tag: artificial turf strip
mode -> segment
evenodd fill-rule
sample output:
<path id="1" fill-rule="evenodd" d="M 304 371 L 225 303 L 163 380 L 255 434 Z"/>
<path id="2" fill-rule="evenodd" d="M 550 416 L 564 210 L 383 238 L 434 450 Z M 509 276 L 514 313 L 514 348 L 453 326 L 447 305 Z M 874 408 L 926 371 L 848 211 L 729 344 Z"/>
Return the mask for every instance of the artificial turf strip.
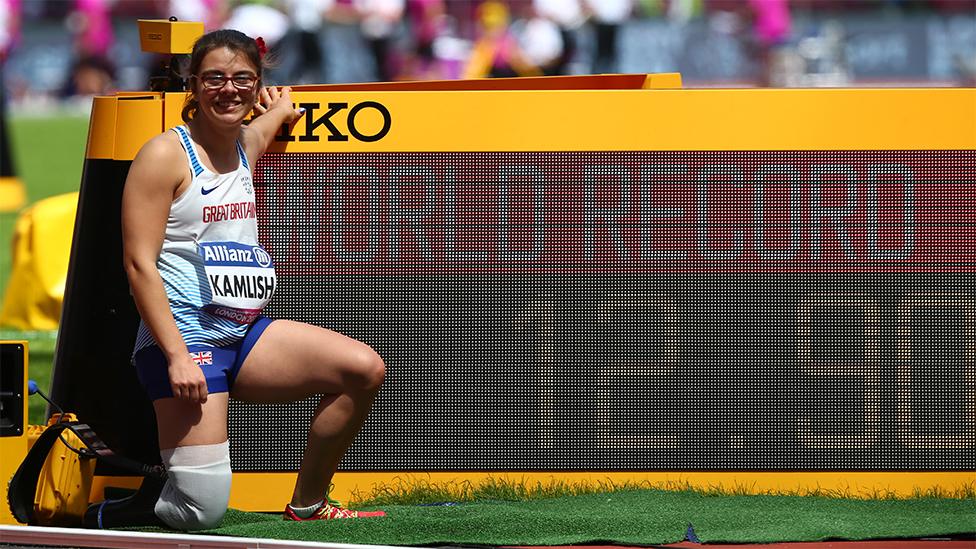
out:
<path id="1" fill-rule="evenodd" d="M 384 506 L 387 517 L 352 520 L 285 522 L 277 515 L 230 511 L 220 527 L 207 533 L 246 537 L 372 544 L 420 545 L 444 543 L 496 545 L 559 545 L 602 542 L 641 544 L 673 543 L 683 540 L 690 523 L 702 542 L 746 542 L 819 541 L 834 539 L 918 538 L 976 533 L 976 500 L 922 498 L 903 500 L 861 500 L 791 496 L 712 496 L 691 492 L 637 490 L 517 502 L 476 502 L 445 506 Z"/>

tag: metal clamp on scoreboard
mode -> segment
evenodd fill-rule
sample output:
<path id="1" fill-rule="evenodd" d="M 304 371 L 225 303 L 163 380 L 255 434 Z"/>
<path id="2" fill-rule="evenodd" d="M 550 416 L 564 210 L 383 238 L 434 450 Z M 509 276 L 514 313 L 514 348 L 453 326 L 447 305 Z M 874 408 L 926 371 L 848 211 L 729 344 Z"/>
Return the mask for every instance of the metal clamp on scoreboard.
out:
<path id="1" fill-rule="evenodd" d="M 192 52 L 192 48 L 195 42 L 204 32 L 204 24 L 199 22 L 178 22 L 174 16 L 167 20 L 138 20 L 141 51 L 165 55 L 155 74 L 150 77 L 150 91 L 183 91 L 185 86 L 177 66 L 181 57 Z"/>

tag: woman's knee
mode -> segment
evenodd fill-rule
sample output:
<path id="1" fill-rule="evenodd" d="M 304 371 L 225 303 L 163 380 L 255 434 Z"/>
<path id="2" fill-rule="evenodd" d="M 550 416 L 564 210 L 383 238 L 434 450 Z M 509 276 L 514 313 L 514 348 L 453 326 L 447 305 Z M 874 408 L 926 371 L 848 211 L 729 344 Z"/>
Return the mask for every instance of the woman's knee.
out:
<path id="1" fill-rule="evenodd" d="M 169 475 L 154 509 L 157 517 L 172 528 L 183 530 L 202 530 L 212 528 L 219 524 L 227 509 L 231 485 L 231 472 L 228 442 L 218 444 L 180 447 L 160 452 Z"/>
<path id="2" fill-rule="evenodd" d="M 217 527 L 220 523 L 228 508 L 229 496 L 229 490 L 226 496 L 219 490 L 215 490 L 206 484 L 193 484 L 179 488 L 174 487 L 172 480 L 168 480 L 163 492 L 154 509 L 156 516 L 172 529 L 188 531 L 207 530 Z"/>
<path id="3" fill-rule="evenodd" d="M 358 389 L 368 392 L 374 392 L 379 390 L 385 378 L 386 369 L 385 364 L 381 356 L 370 347 L 366 347 L 356 356 L 355 375 L 355 382 Z"/>

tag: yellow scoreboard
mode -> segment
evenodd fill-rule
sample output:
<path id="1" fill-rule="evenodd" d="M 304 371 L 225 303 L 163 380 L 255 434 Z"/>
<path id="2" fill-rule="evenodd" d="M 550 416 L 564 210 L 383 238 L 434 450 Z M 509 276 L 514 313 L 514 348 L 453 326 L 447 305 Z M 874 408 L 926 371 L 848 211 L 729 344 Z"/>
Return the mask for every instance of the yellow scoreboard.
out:
<path id="1" fill-rule="evenodd" d="M 389 375 L 367 424 L 340 466 L 335 496 L 369 492 L 375 484 L 414 476 L 442 482 L 500 477 L 547 481 L 641 481 L 765 491 L 824 488 L 859 495 L 973 488 L 976 450 L 976 89 L 681 89 L 678 75 L 622 75 L 601 77 L 295 87 L 291 97 L 307 114 L 283 129 L 254 171 L 261 241 L 274 257 L 280 283 L 267 314 L 322 325 L 367 342 L 385 358 Z M 138 320 L 122 270 L 118 210 L 127 166 L 145 140 L 179 123 L 183 94 L 122 94 L 95 100 L 54 381 L 54 396 L 88 423 L 118 452 L 147 461 L 158 460 L 151 409 L 128 362 Z M 230 426 L 235 508 L 277 511 L 290 495 L 314 401 L 278 406 L 232 404 Z"/>

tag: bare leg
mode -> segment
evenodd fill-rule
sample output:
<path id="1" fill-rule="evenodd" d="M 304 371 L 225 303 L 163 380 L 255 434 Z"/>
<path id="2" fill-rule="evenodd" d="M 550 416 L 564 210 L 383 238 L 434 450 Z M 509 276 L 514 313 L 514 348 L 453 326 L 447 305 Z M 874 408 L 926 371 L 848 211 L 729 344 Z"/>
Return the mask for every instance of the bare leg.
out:
<path id="1" fill-rule="evenodd" d="M 168 449 L 180 446 L 218 444 L 227 440 L 227 419 L 228 393 L 211 393 L 204 404 L 173 398 L 158 399 L 153 403 L 156 415 L 160 449 Z"/>
<path id="2" fill-rule="evenodd" d="M 363 424 L 385 375 L 385 367 L 381 358 L 367 345 L 341 334 L 314 326 L 297 322 L 278 320 L 269 325 L 248 356 L 235 382 L 231 396 L 242 401 L 262 403 L 290 402 L 303 399 L 315 394 L 323 394 L 313 416 L 306 447 L 291 503 L 296 506 L 309 506 L 320 500 L 325 495 L 338 464 Z"/>

